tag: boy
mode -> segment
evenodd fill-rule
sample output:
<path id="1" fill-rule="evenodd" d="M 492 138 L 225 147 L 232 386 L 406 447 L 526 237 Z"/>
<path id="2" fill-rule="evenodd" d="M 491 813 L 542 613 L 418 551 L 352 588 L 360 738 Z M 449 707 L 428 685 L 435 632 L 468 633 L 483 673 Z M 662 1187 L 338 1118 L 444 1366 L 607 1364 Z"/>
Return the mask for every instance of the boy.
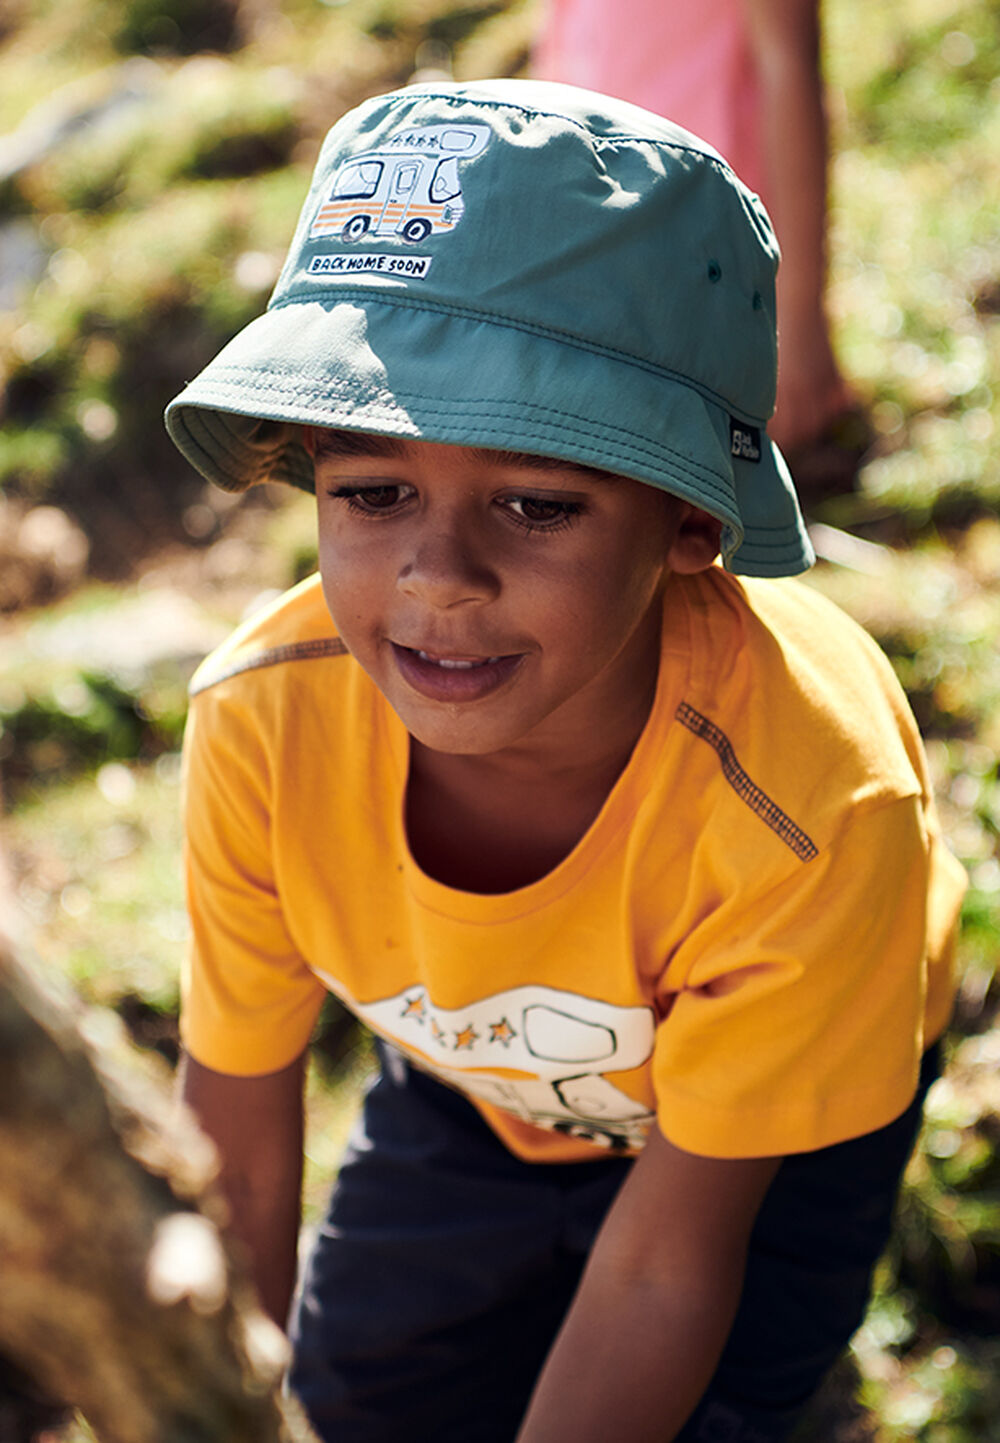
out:
<path id="1" fill-rule="evenodd" d="M 225 1187 L 267 1306 L 283 1322 L 292 1292 L 300 1173 L 302 1056 L 325 988 L 333 989 L 378 1034 L 381 1066 L 299 1291 L 291 1378 L 322 1439 L 550 1443 L 781 1439 L 859 1321 L 950 1003 L 948 953 L 963 884 L 937 833 L 917 733 L 884 657 L 850 622 L 809 590 L 763 578 L 800 573 L 812 559 L 786 469 L 763 429 L 775 395 L 774 238 L 762 207 L 711 149 L 656 116 L 565 86 L 509 81 L 416 87 L 365 103 L 331 132 L 273 302 L 169 408 L 170 434 L 204 474 L 232 489 L 276 477 L 317 490 L 321 572 L 244 626 L 197 674 L 187 747 L 187 829 L 193 946 L 185 983 L 186 1094 L 219 1146 Z"/>

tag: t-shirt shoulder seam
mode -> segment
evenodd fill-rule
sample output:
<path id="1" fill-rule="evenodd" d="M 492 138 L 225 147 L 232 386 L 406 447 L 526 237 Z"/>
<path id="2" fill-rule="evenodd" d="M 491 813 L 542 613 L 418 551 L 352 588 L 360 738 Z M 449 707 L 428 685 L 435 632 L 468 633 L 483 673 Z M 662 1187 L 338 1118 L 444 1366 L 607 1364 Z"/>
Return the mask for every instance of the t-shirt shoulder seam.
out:
<path id="1" fill-rule="evenodd" d="M 675 719 L 693 735 L 706 742 L 716 752 L 723 778 L 746 805 L 790 850 L 802 862 L 811 862 L 830 845 L 831 837 L 817 840 L 793 819 L 751 776 L 741 764 L 731 740 L 722 728 L 683 699 L 675 710 Z M 855 797 L 850 808 L 851 817 L 858 817 L 916 798 L 924 801 L 925 795 L 918 778 L 914 777 L 911 786 L 876 789 Z"/>
<path id="2" fill-rule="evenodd" d="M 220 657 L 215 665 L 209 662 L 196 672 L 189 688 L 189 695 L 193 698 L 223 682 L 245 673 L 288 663 L 348 655 L 347 648 L 341 639 L 336 637 L 326 637 L 281 644 L 256 650 L 247 655 L 232 657 L 225 655 Z"/>
<path id="3" fill-rule="evenodd" d="M 730 739 L 720 727 L 682 699 L 675 712 L 676 720 L 689 731 L 712 747 L 716 753 L 724 778 L 741 799 L 777 836 L 802 862 L 812 861 L 819 853 L 819 848 L 813 840 L 763 789 L 756 784 L 740 763 Z"/>

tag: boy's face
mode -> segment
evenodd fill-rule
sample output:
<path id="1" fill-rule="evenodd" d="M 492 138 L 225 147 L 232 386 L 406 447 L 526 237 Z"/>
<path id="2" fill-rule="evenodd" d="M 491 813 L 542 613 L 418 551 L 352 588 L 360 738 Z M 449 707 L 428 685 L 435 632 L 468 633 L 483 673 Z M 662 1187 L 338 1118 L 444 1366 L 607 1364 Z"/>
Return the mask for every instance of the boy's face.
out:
<path id="1" fill-rule="evenodd" d="M 526 745 L 565 745 L 622 715 L 632 699 L 649 704 L 659 645 L 658 598 L 680 525 L 691 508 L 645 484 L 538 458 L 425 442 L 397 441 L 314 430 L 309 434 L 315 457 L 320 569 L 326 601 L 342 639 L 418 741 L 437 751 L 479 756 Z"/>

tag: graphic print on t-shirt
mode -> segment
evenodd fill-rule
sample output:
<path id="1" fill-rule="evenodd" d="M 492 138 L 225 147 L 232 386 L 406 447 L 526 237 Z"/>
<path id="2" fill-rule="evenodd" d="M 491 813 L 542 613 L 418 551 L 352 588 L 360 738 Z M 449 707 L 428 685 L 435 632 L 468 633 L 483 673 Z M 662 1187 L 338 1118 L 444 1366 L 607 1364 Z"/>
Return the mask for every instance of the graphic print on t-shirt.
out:
<path id="1" fill-rule="evenodd" d="M 439 1007 L 421 983 L 389 997 L 367 1004 L 345 996 L 345 1001 L 364 1022 L 447 1083 L 481 1101 L 506 1110 L 536 1126 L 554 1129 L 619 1150 L 641 1148 L 653 1116 L 648 1107 L 619 1088 L 606 1074 L 641 1068 L 652 1056 L 655 1022 L 651 1008 L 619 1006 L 575 993 L 538 985 L 521 986 L 480 999 L 459 1009 Z M 332 990 L 344 993 L 331 977 L 318 973 Z"/>

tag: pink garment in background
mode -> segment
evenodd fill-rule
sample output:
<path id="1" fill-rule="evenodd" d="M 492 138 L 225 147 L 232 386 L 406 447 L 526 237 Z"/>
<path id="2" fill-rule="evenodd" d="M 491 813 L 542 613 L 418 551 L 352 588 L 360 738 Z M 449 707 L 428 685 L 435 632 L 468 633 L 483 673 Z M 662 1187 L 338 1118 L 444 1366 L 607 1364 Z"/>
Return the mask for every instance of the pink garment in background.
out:
<path id="1" fill-rule="evenodd" d="M 666 116 L 713 144 L 751 188 L 763 194 L 765 183 L 759 138 L 756 79 L 748 41 L 742 0 L 546 0 L 532 67 L 537 78 L 563 81 L 616 96 Z"/>

